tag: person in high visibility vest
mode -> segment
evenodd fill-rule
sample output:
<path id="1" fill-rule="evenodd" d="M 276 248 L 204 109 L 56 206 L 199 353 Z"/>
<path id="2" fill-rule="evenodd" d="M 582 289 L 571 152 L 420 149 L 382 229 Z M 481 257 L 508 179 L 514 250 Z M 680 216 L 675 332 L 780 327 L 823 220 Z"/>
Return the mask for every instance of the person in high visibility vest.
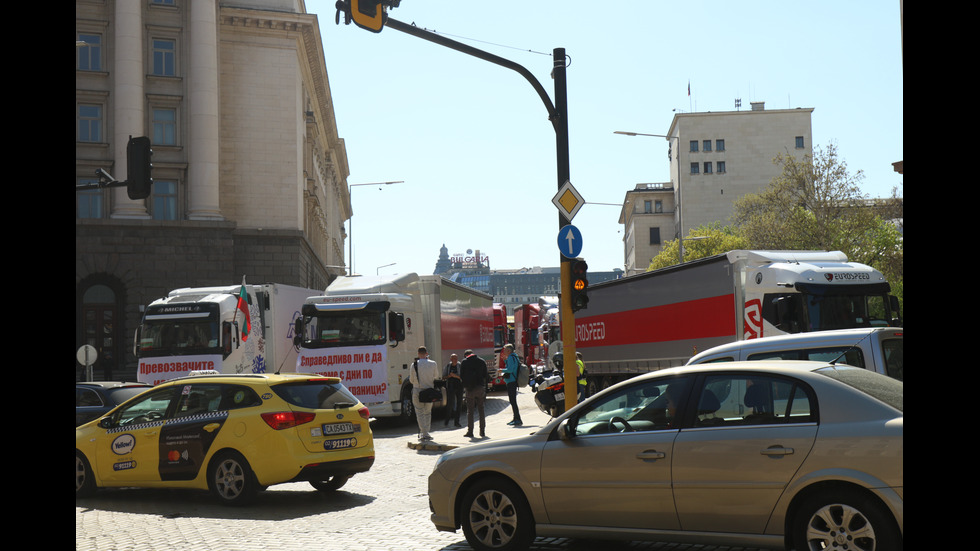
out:
<path id="1" fill-rule="evenodd" d="M 582 354 L 576 350 L 576 362 L 578 369 L 578 403 L 588 397 L 587 394 L 587 381 L 585 375 L 585 368 Z"/>

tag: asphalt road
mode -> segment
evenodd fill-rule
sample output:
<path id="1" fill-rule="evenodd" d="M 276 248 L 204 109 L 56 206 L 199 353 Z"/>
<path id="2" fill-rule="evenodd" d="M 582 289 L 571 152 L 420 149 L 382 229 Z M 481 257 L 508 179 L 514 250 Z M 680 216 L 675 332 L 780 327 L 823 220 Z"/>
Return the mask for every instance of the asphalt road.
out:
<path id="1" fill-rule="evenodd" d="M 461 532 L 449 533 L 437 532 L 428 518 L 427 479 L 443 449 L 479 441 L 463 437 L 466 421 L 463 415 L 463 428 L 444 427 L 442 414 L 436 414 L 433 423 L 434 444 L 418 447 L 416 427 L 373 423 L 377 459 L 371 471 L 354 476 L 343 488 L 332 494 L 320 494 L 306 482 L 277 485 L 260 494 L 255 503 L 247 507 L 227 507 L 216 503 L 207 492 L 177 490 L 121 489 L 101 490 L 94 497 L 76 501 L 76 551 L 154 550 L 289 551 L 293 550 L 344 551 L 471 551 Z M 524 389 L 519 398 L 524 426 L 518 429 L 505 425 L 511 418 L 506 392 L 492 392 L 487 400 L 488 438 L 496 439 L 532 432 L 549 420 L 534 405 L 530 392 Z M 736 551 L 727 547 L 631 542 L 601 542 L 539 537 L 532 546 L 532 551 L 586 551 L 665 550 Z"/>

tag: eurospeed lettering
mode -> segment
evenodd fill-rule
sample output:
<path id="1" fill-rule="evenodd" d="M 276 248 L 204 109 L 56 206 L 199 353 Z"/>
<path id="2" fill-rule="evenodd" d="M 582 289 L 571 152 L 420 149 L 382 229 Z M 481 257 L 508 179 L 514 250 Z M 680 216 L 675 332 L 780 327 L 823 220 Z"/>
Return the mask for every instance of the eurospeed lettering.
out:
<path id="1" fill-rule="evenodd" d="M 606 335 L 605 322 L 595 322 L 576 325 L 576 340 L 581 341 L 604 340 Z"/>
<path id="2" fill-rule="evenodd" d="M 867 273 L 828 273 L 824 275 L 828 282 L 831 282 L 835 280 L 845 280 L 849 281 L 858 280 L 871 280 L 871 275 Z"/>
<path id="3" fill-rule="evenodd" d="M 174 372 L 198 370 L 216 370 L 214 361 L 206 360 L 201 361 L 163 362 L 155 363 L 142 361 L 139 368 L 141 374 L 167 373 Z"/>

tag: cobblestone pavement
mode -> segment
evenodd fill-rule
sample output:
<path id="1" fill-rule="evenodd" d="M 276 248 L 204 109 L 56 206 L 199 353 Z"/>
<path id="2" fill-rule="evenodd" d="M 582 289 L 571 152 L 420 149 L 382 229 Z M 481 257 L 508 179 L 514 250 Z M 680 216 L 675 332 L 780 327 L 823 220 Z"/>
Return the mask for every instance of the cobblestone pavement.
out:
<path id="1" fill-rule="evenodd" d="M 421 448 L 417 443 L 417 427 L 373 423 L 377 459 L 371 471 L 354 476 L 343 488 L 332 494 L 320 494 L 306 482 L 277 485 L 260 494 L 255 503 L 243 508 L 220 506 L 205 492 L 170 490 L 128 489 L 101 490 L 92 498 L 76 501 L 75 549 L 80 551 L 163 550 L 280 551 L 304 550 L 331 551 L 471 551 L 462 534 L 437 532 L 429 519 L 427 480 L 442 450 L 482 441 L 463 437 L 466 424 L 465 413 L 460 420 L 464 428 L 444 427 L 444 416 L 438 412 L 433 419 L 434 443 Z M 488 437 L 492 439 L 529 434 L 550 420 L 535 407 L 531 393 L 525 389 L 519 396 L 524 427 L 516 428 L 505 425 L 512 417 L 505 392 L 493 392 L 487 398 Z M 537 538 L 532 551 L 602 551 L 651 550 L 658 551 L 737 551 L 726 547 L 630 542 L 590 542 L 556 538 Z"/>

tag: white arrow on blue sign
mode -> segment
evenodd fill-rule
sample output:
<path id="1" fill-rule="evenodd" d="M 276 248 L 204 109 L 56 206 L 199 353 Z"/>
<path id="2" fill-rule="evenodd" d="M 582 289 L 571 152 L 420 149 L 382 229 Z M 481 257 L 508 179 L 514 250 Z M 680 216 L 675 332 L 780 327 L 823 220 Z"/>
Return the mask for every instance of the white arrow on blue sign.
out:
<path id="1" fill-rule="evenodd" d="M 558 247 L 562 255 L 568 258 L 575 258 L 579 256 L 582 250 L 583 243 L 582 234 L 578 228 L 570 224 L 560 228 L 557 241 Z"/>

